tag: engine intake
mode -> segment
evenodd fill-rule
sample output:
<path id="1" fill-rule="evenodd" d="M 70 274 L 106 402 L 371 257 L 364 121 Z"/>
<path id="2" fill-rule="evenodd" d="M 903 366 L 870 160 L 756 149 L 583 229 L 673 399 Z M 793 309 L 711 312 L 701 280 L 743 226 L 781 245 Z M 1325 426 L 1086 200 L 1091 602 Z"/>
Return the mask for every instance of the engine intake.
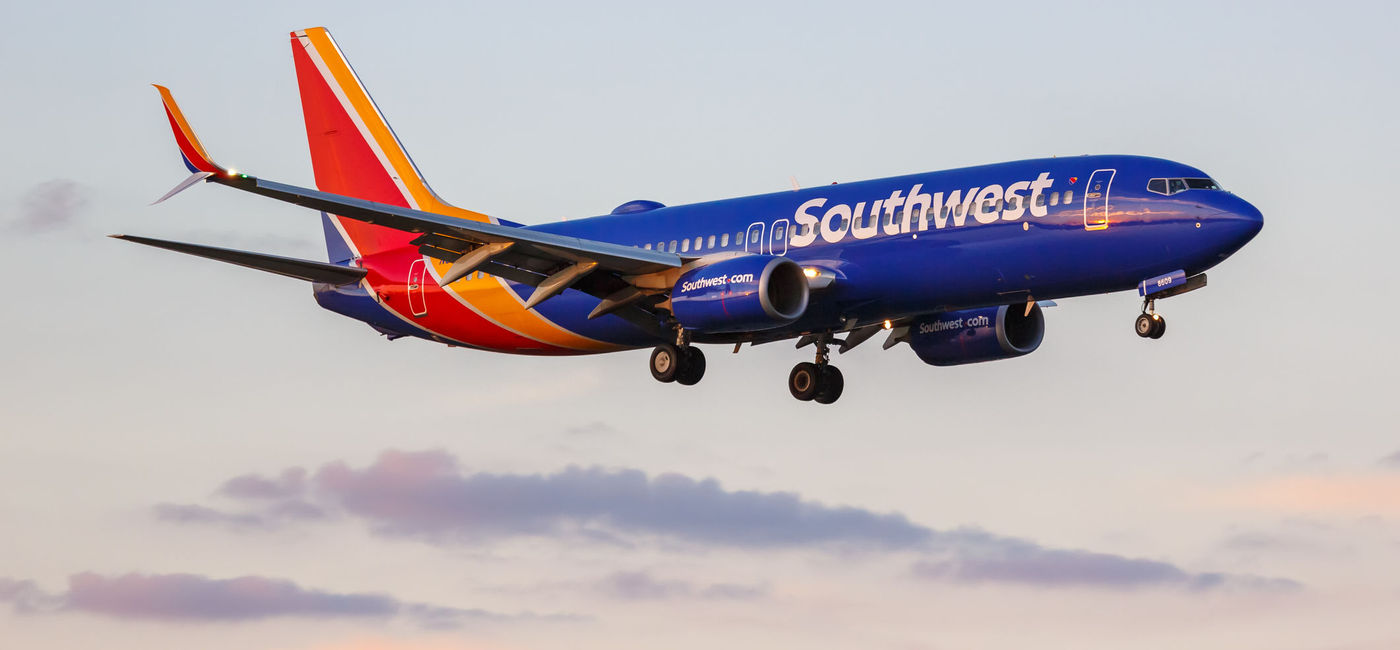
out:
<path id="1" fill-rule="evenodd" d="M 775 328 L 792 323 L 804 314 L 808 304 L 809 290 L 807 279 L 801 267 L 789 258 L 763 255 L 748 255 L 719 261 L 687 271 L 680 276 L 671 293 L 672 312 L 684 328 L 704 333 L 723 333 L 757 331 Z"/>
<path id="2" fill-rule="evenodd" d="M 911 325 L 909 343 L 916 353 L 925 363 L 937 366 L 949 366 L 1011 358 L 1024 355 L 1036 350 L 1042 341 L 1045 327 L 1043 314 L 1039 304 L 1034 304 L 1028 315 L 1021 305 L 993 307 L 944 313 L 917 321 Z"/>

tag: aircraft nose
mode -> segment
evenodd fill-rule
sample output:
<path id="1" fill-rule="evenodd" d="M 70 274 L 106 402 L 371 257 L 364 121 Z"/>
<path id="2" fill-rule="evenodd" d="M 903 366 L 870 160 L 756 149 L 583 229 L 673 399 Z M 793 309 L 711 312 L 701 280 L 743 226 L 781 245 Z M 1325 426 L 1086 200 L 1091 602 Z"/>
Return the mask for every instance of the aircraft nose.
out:
<path id="1" fill-rule="evenodd" d="M 1208 218 L 1208 226 L 1212 223 L 1222 246 L 1221 257 L 1223 258 L 1242 247 L 1251 240 L 1263 229 L 1263 217 L 1261 211 L 1251 204 L 1237 197 L 1231 196 L 1225 205 L 1217 204 L 1214 211 Z"/>
<path id="2" fill-rule="evenodd" d="M 1262 230 L 1263 222 L 1263 217 L 1261 211 L 1257 208 L 1243 199 L 1239 199 L 1237 209 L 1231 211 L 1232 218 L 1241 222 L 1249 229 L 1249 237 L 1252 237 Z"/>

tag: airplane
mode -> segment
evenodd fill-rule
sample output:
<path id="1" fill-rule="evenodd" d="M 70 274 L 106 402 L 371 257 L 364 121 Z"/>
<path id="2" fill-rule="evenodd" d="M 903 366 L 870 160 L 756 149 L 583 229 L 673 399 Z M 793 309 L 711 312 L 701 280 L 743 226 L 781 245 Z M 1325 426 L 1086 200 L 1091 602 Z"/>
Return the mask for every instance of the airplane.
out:
<path id="1" fill-rule="evenodd" d="M 320 307 L 362 321 L 391 340 L 407 336 L 465 348 L 529 355 L 593 354 L 652 347 L 649 369 L 655 380 L 693 386 L 703 377 L 707 362 L 698 344 L 753 345 L 796 339 L 796 348 L 813 346 L 815 359 L 794 365 L 787 388 L 796 399 L 830 405 L 842 395 L 845 378 L 829 360 L 886 331 L 884 350 L 906 342 L 927 365 L 948 366 L 1019 357 L 1037 350 L 1046 331 L 1042 309 L 1065 297 L 1136 290 L 1143 303 L 1134 330 L 1145 339 L 1161 338 L 1167 325 L 1154 303 L 1207 285 L 1205 272 L 1241 248 L 1262 229 L 1262 213 L 1197 168 L 1157 157 L 1093 155 L 1024 160 L 673 206 L 647 200 L 628 201 L 605 215 L 530 226 L 449 205 L 432 190 L 325 27 L 293 31 L 290 38 L 316 185 L 315 190 L 267 180 L 214 163 L 167 88 L 156 85 L 189 176 L 156 203 L 204 181 L 319 210 L 330 260 L 322 262 L 128 235 L 113 237 L 310 281 Z"/>

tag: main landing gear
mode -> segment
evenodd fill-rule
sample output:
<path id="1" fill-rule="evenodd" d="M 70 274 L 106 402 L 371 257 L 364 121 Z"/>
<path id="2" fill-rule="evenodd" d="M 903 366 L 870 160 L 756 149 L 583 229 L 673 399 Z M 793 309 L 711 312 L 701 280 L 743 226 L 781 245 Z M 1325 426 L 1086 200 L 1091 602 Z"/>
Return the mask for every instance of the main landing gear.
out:
<path id="1" fill-rule="evenodd" d="M 704 375 L 706 363 L 703 351 L 689 344 L 683 331 L 678 332 L 676 344 L 661 344 L 654 349 L 650 358 L 650 368 L 652 376 L 657 380 L 664 383 L 675 382 L 687 386 L 697 384 Z"/>
<path id="2" fill-rule="evenodd" d="M 1160 339 L 1166 331 L 1166 321 L 1160 314 L 1155 313 L 1155 299 L 1148 299 L 1144 301 L 1143 311 L 1137 318 L 1135 322 L 1135 330 L 1138 335 L 1143 338 Z"/>
<path id="3" fill-rule="evenodd" d="M 791 371 L 788 380 L 788 386 L 791 393 L 796 399 L 803 401 L 815 401 L 822 404 L 833 404 L 841 395 L 845 385 L 841 371 L 836 367 L 829 364 L 829 353 L 827 341 L 819 340 L 815 343 L 817 351 L 815 362 L 800 362 Z"/>

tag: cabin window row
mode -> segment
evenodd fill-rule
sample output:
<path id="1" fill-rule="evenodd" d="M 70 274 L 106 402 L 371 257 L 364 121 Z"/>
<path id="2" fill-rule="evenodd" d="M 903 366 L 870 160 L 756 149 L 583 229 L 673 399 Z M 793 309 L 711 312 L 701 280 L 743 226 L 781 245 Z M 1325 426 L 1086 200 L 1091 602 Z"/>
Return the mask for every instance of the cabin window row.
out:
<path id="1" fill-rule="evenodd" d="M 664 241 L 644 244 L 642 248 L 649 250 L 656 250 L 665 252 L 682 253 L 728 247 L 731 241 L 731 236 L 728 232 L 719 235 L 700 236 L 679 240 Z M 732 241 L 737 245 L 742 245 L 745 234 L 741 231 L 734 234 Z M 752 233 L 752 243 L 757 244 L 762 235 L 756 228 Z"/>

